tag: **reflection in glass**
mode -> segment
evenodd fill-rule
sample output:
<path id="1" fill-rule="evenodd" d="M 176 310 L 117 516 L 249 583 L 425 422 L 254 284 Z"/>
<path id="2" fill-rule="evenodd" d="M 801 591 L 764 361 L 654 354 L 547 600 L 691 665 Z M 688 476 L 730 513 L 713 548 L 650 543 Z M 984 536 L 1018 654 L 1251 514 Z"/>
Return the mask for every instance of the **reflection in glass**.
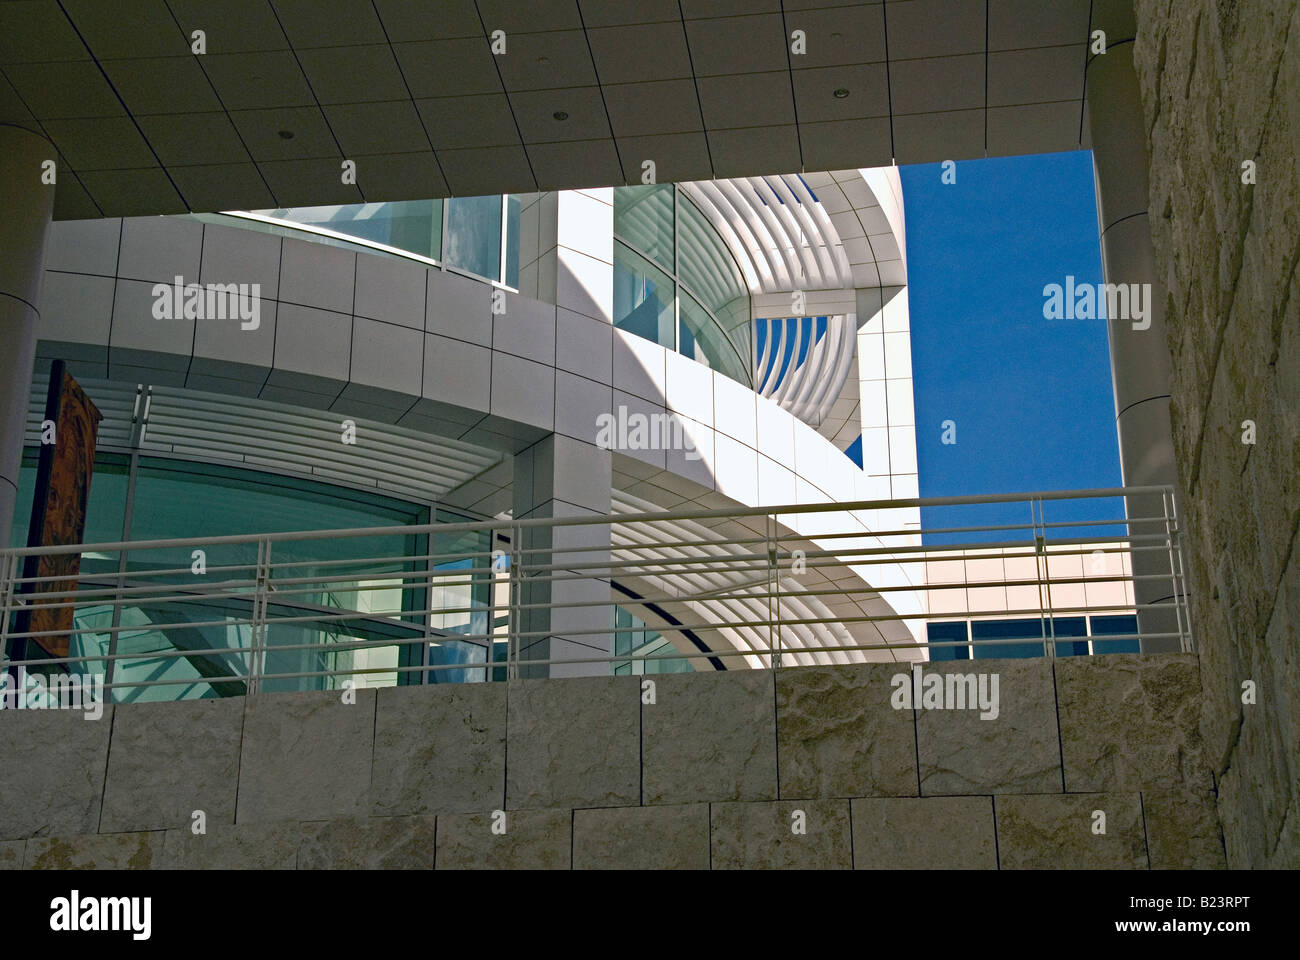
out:
<path id="1" fill-rule="evenodd" d="M 674 258 L 674 202 L 675 188 L 672 184 L 615 187 L 614 218 L 614 233 L 638 250 L 645 254 L 666 271 L 673 272 L 676 266 Z"/>
<path id="2" fill-rule="evenodd" d="M 326 206 L 255 211 L 260 214 L 292 222 L 326 229 L 404 250 L 433 259 L 440 259 L 441 253 L 442 199 Z"/>
<path id="3" fill-rule="evenodd" d="M 447 230 L 444 245 L 444 259 L 446 264 L 489 279 L 499 279 L 500 271 L 502 200 L 500 196 L 453 198 L 448 201 Z"/>
<path id="4" fill-rule="evenodd" d="M 674 284 L 671 278 L 617 240 L 614 245 L 614 325 L 636 335 L 670 348 L 675 348 Z"/>

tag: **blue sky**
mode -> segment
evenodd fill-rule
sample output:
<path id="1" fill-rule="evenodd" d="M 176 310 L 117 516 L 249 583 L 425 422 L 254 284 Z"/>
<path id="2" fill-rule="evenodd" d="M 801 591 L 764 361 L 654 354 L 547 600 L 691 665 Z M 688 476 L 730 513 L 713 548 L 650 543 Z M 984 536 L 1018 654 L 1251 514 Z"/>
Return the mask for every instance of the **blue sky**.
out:
<path id="1" fill-rule="evenodd" d="M 1120 476 L 1106 321 L 1044 319 L 1044 286 L 1074 275 L 1076 284 L 1102 280 L 1090 152 L 957 162 L 955 184 L 941 183 L 941 163 L 900 168 L 904 197 L 920 493 L 922 497 L 1120 486 Z M 979 523 L 1018 523 L 1028 518 L 1028 508 L 1019 504 L 978 509 Z M 964 507 L 959 515 L 935 507 L 923 511 L 923 528 L 975 521 L 976 512 Z M 1119 500 L 1087 510 L 1071 507 L 1072 519 L 1123 515 Z M 956 444 L 941 444 L 942 422 L 956 421 Z"/>

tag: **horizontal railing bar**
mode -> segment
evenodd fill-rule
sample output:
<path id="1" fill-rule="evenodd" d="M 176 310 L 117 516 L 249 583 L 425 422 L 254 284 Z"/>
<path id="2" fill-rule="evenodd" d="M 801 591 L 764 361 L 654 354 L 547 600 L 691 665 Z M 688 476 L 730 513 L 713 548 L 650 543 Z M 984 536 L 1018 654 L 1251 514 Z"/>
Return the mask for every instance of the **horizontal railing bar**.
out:
<path id="1" fill-rule="evenodd" d="M 491 532 L 507 527 L 516 529 L 661 522 L 676 520 L 731 519 L 742 517 L 775 517 L 779 524 L 781 516 L 883 509 L 1045 501 L 1097 499 L 1172 492 L 1172 486 L 1160 485 L 1064 491 L 1048 491 L 951 497 L 909 498 L 890 500 L 855 501 L 844 503 L 788 504 L 751 508 L 743 507 L 688 511 L 669 511 L 635 514 L 610 514 L 555 518 L 531 518 L 506 521 L 496 520 L 455 523 L 438 523 L 271 533 L 222 535 L 202 539 L 208 545 L 359 538 L 379 536 Z M 0 557 L 15 555 L 40 556 L 91 551 L 106 552 L 147 550 L 191 546 L 197 542 L 197 538 L 169 538 L 163 539 L 63 545 L 28 548 L 0 548 Z"/>

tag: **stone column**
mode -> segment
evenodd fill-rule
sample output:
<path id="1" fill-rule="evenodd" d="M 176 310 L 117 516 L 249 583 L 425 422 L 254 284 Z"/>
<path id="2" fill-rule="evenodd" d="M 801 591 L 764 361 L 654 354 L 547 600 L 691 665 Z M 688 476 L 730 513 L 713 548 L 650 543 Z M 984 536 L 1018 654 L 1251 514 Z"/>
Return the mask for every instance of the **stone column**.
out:
<path id="1" fill-rule="evenodd" d="M 519 617 L 520 633 L 540 635 L 521 638 L 519 655 L 522 660 L 563 660 L 612 654 L 611 633 L 613 619 L 608 569 L 567 570 L 564 564 L 587 565 L 610 562 L 610 529 L 607 523 L 592 525 L 524 528 L 520 541 L 525 551 L 521 595 L 523 604 L 543 604 Z M 513 496 L 515 519 L 558 518 L 607 515 L 611 508 L 612 456 L 608 450 L 558 434 L 553 434 L 515 455 Z M 521 677 L 609 675 L 609 663 L 561 663 L 521 670 Z M 553 570 L 528 573 L 527 566 L 555 566 Z M 567 606 L 585 602 L 595 606 Z"/>
<path id="2" fill-rule="evenodd" d="M 13 521 L 37 337 L 37 324 L 47 238 L 53 210 L 55 185 L 42 184 L 43 162 L 57 160 L 56 151 L 45 138 L 17 126 L 0 124 L 0 531 L 6 546 Z"/>
<path id="3" fill-rule="evenodd" d="M 1092 29 L 1106 31 L 1106 53 L 1091 55 L 1086 76 L 1088 125 L 1095 166 L 1100 239 L 1105 280 L 1109 284 L 1142 285 L 1147 313 L 1145 319 L 1110 318 L 1109 339 L 1123 483 L 1129 486 L 1178 484 L 1170 421 L 1170 356 L 1165 333 L 1166 288 L 1156 271 L 1148 211 L 1147 142 L 1143 109 L 1132 57 L 1135 28 L 1130 1 L 1100 2 L 1094 10 Z M 1170 609 L 1139 611 L 1138 620 L 1141 633 L 1176 633 L 1173 584 L 1167 579 L 1134 582 L 1137 604 L 1171 604 Z M 1167 551 L 1133 553 L 1133 574 L 1168 577 L 1171 569 Z M 1127 497 L 1127 516 L 1164 516 L 1160 495 Z M 1178 639 L 1142 641 L 1142 652 L 1178 650 Z M 1164 534 L 1164 521 L 1130 526 L 1130 534 Z"/>

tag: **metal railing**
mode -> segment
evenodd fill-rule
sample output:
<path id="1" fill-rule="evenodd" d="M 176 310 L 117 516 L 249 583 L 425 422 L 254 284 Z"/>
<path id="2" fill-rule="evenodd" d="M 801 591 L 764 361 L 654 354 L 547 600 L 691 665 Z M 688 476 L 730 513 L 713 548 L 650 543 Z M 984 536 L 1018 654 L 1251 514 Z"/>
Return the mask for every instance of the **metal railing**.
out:
<path id="1" fill-rule="evenodd" d="M 101 674 L 116 701 L 382 685 L 655 670 L 667 659 L 696 670 L 1016 655 L 1060 656 L 1131 648 L 1192 650 L 1178 513 L 1169 487 L 1134 488 L 878 501 L 276 533 L 0 550 L 0 636 L 10 672 Z M 1025 521 L 919 526 L 920 508 L 986 509 L 998 504 L 1027 506 Z M 655 631 L 672 642 L 672 652 L 614 654 L 613 636 L 629 629 Z M 40 558 L 80 556 L 79 574 L 31 572 Z M 953 638 L 930 640 L 927 623 L 968 624 L 969 636 Z M 1124 502 L 1140 495 L 1162 506 L 1149 516 L 1124 517 Z M 634 612 L 645 627 L 615 627 L 614 604 Z"/>

